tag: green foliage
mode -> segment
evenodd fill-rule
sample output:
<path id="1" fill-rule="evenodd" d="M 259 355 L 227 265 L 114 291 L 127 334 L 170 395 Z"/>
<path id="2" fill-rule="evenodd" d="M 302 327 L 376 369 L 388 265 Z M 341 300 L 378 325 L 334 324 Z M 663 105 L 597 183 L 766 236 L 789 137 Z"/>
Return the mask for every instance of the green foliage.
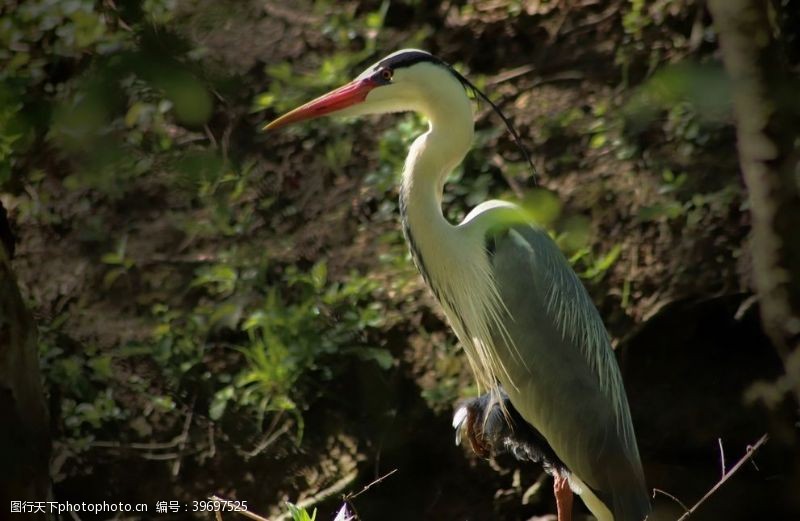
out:
<path id="1" fill-rule="evenodd" d="M 689 157 L 697 150 L 708 146 L 715 135 L 728 124 L 732 110 L 729 80 L 718 63 L 708 63 L 702 64 L 686 62 L 667 66 L 658 71 L 639 88 L 624 107 L 622 112 L 627 128 L 637 132 L 660 121 L 667 137 L 678 143 L 680 155 Z"/>
<path id="2" fill-rule="evenodd" d="M 174 143 L 169 128 L 175 123 L 194 128 L 207 121 L 213 110 L 213 101 L 204 82 L 191 68 L 192 57 L 177 50 L 173 53 L 154 53 L 145 48 L 154 37 L 145 33 L 152 23 L 163 23 L 173 18 L 176 2 L 169 0 L 152 0 L 144 3 L 141 18 L 122 17 L 130 13 L 117 10 L 113 5 L 84 0 L 33 0 L 24 2 L 0 18 L 0 106 L 0 183 L 7 183 L 15 172 L 21 182 L 26 182 L 24 171 L 14 170 L 34 142 L 42 138 L 64 159 L 75 165 L 66 181 L 70 189 L 93 189 L 113 197 L 120 197 L 133 179 L 149 171 L 161 153 L 167 152 Z M 49 75 L 50 70 L 70 71 L 69 77 L 53 80 Z"/>
<path id="3" fill-rule="evenodd" d="M 331 277 L 324 259 L 308 267 L 302 261 L 274 260 L 253 232 L 271 225 L 265 216 L 277 200 L 263 189 L 276 175 L 263 170 L 263 157 L 249 154 L 226 134 L 243 120 L 232 121 L 229 128 L 216 127 L 213 120 L 240 117 L 234 94 L 211 96 L 232 80 L 210 76 L 199 44 L 189 40 L 191 14 L 175 0 L 155 0 L 118 4 L 79 0 L 25 0 L 0 15 L 0 188 L 14 192 L 17 219 L 23 226 L 81 230 L 80 240 L 91 265 L 96 265 L 100 298 L 124 294 L 126 310 L 137 316 L 136 332 L 117 345 L 87 348 L 74 345 L 60 323 L 43 321 L 41 346 L 46 383 L 61 405 L 64 432 L 81 442 L 126 424 L 141 436 L 149 435 L 147 424 L 161 422 L 151 416 L 175 414 L 185 400 L 184 389 L 201 384 L 210 419 L 224 419 L 233 408 L 260 423 L 267 414 L 288 410 L 302 427 L 301 413 L 319 394 L 319 383 L 335 378 L 352 359 L 366 360 L 388 370 L 397 362 L 375 339 L 387 313 L 379 299 L 379 282 L 355 271 Z M 377 48 L 389 1 L 357 17 L 323 2 L 314 4 L 324 18 L 323 35 L 342 51 L 320 60 L 317 75 L 300 74 L 293 62 L 268 65 L 268 90 L 254 97 L 253 110 L 281 110 L 347 79 Z M 167 256 L 185 252 L 188 264 L 142 247 L 137 217 L 112 220 L 117 207 L 152 211 L 150 200 L 138 207 L 138 196 L 155 197 L 160 219 L 182 244 L 167 251 Z M 353 138 L 344 133 L 327 142 L 322 152 L 326 168 L 339 174 L 351 160 Z M 90 304 L 82 300 L 66 311 L 63 319 L 77 321 Z M 129 375 L 128 365 L 145 365 L 156 374 Z M 257 91 L 254 85 L 245 85 L 244 100 Z M 225 98 L 226 112 L 221 114 L 218 99 Z M 355 52 L 355 37 L 366 43 Z M 419 41 L 424 31 L 409 41 Z"/>
<path id="4" fill-rule="evenodd" d="M 379 164 L 377 170 L 368 172 L 364 181 L 366 185 L 371 187 L 386 195 L 395 191 L 398 183 L 408 150 L 413 141 L 425 131 L 426 124 L 422 117 L 415 113 L 403 115 L 401 120 L 382 133 L 378 142 L 378 154 Z"/>
<path id="5" fill-rule="evenodd" d="M 255 95 L 251 111 L 255 112 L 271 108 L 277 113 L 282 113 L 334 87 L 348 82 L 356 67 L 364 65 L 365 60 L 376 52 L 377 37 L 383 25 L 390 1 L 384 0 L 377 10 L 355 18 L 346 11 L 329 9 L 330 5 L 326 2 L 317 2 L 316 7 L 323 19 L 322 33 L 332 41 L 335 48 L 345 48 L 350 50 L 324 54 L 314 74 L 300 74 L 290 61 L 269 65 L 264 69 L 270 81 L 268 90 Z M 356 51 L 352 50 L 351 41 L 358 36 L 364 37 L 365 47 Z"/>
<path id="6" fill-rule="evenodd" d="M 313 398 L 305 392 L 312 381 L 326 381 L 337 375 L 343 357 L 352 356 L 374 361 L 387 370 L 393 365 L 393 358 L 386 350 L 366 344 L 370 331 L 383 325 L 382 306 L 374 301 L 378 283 L 354 273 L 344 281 L 328 281 L 325 261 L 320 261 L 306 272 L 291 266 L 285 267 L 279 283 L 262 286 L 269 276 L 264 266 L 254 268 L 247 264 L 215 264 L 198 268 L 192 286 L 206 295 L 189 314 L 160 304 L 153 307 L 153 313 L 160 323 L 154 330 L 151 345 L 139 344 L 136 352 L 151 352 L 169 381 L 177 384 L 192 374 L 198 375 L 215 389 L 209 407 L 209 416 L 213 419 L 221 418 L 230 405 L 255 412 L 260 423 L 266 414 L 282 411 L 292 412 L 300 420 L 300 412 Z M 219 354 L 211 355 L 219 346 L 241 354 L 230 364 L 219 368 Z M 209 370 L 212 362 L 218 365 L 214 371 Z M 264 297 L 258 302 L 257 295 L 264 292 Z"/>
<path id="7" fill-rule="evenodd" d="M 703 38 L 698 42 L 695 30 L 704 31 L 698 24 L 699 17 L 695 19 L 692 35 L 687 35 L 680 31 L 668 30 L 672 25 L 691 24 L 691 19 L 696 16 L 698 10 L 702 10 L 702 3 L 695 0 L 667 0 L 652 2 L 641 0 L 629 0 L 623 11 L 622 22 L 623 35 L 622 45 L 618 46 L 615 58 L 616 64 L 620 66 L 624 85 L 629 86 L 634 75 L 634 81 L 638 81 L 641 73 L 646 77 L 653 73 L 661 63 L 677 56 L 687 54 L 705 38 L 714 38 L 708 34 L 698 33 Z M 661 41 L 660 45 L 653 45 L 653 41 Z"/>
<path id="8" fill-rule="evenodd" d="M 120 276 L 128 274 L 131 269 L 135 266 L 135 262 L 126 256 L 126 252 L 127 236 L 124 236 L 118 245 L 115 251 L 109 252 L 103 255 L 100 261 L 112 267 L 107 272 L 103 280 L 103 286 L 108 290 Z"/>
<path id="9" fill-rule="evenodd" d="M 710 193 L 694 193 L 684 187 L 688 179 L 687 172 L 676 175 L 669 169 L 665 169 L 662 174 L 663 183 L 660 192 L 662 196 L 661 201 L 641 208 L 636 218 L 643 222 L 682 220 L 690 228 L 695 227 L 710 216 L 716 216 L 725 215 L 736 201 L 741 197 L 740 188 L 732 184 Z"/>
<path id="10" fill-rule="evenodd" d="M 445 342 L 423 331 L 418 332 L 427 344 L 432 346 L 431 378 L 423 379 L 421 386 L 421 396 L 432 409 L 439 412 L 451 411 L 453 406 L 460 399 L 478 394 L 478 389 L 472 380 L 465 381 L 464 376 L 465 355 L 459 346 L 449 336 Z"/>
<path id="11" fill-rule="evenodd" d="M 588 218 L 578 215 L 562 216 L 562 205 L 557 195 L 545 189 L 537 188 L 527 192 L 520 203 L 531 221 L 548 230 L 561 250 L 567 255 L 570 263 L 579 275 L 583 278 L 595 282 L 602 278 L 618 258 L 621 251 L 621 245 L 615 244 L 609 252 L 599 255 L 593 248 L 591 241 L 592 237 L 591 224 Z"/>
<path id="12" fill-rule="evenodd" d="M 292 521 L 315 521 L 317 511 L 315 508 L 310 516 L 306 509 L 287 502 L 287 508 L 291 516 Z"/>
<path id="13" fill-rule="evenodd" d="M 620 244 L 615 244 L 608 252 L 598 255 L 594 254 L 589 248 L 585 248 L 578 251 L 570 258 L 570 262 L 574 265 L 583 265 L 583 270 L 579 271 L 579 275 L 583 278 L 595 281 L 603 277 L 608 270 L 618 258 L 622 250 Z"/>
<path id="14" fill-rule="evenodd" d="M 75 440 L 76 447 L 84 445 L 91 437 L 91 433 L 110 425 L 116 424 L 127 418 L 129 413 L 119 405 L 115 396 L 114 382 L 117 375 L 113 369 L 113 356 L 90 345 L 78 350 L 60 331 L 67 316 L 63 315 L 49 324 L 39 328 L 39 338 L 40 368 L 49 385 L 50 393 L 60 396 L 61 424 L 71 439 Z"/>
<path id="15" fill-rule="evenodd" d="M 562 206 L 558 195 L 550 191 L 543 189 L 537 188 L 528 191 L 520 203 L 520 205 L 526 212 L 533 222 L 545 227 L 552 227 L 561 214 Z"/>

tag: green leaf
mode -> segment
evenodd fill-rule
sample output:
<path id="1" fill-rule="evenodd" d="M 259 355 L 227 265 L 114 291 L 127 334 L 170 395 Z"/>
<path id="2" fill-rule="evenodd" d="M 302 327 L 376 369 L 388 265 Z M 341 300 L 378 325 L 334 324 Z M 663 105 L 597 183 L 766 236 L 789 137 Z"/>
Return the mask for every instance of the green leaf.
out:
<path id="1" fill-rule="evenodd" d="M 603 133 L 599 133 L 594 135 L 593 135 L 591 139 L 589 144 L 590 148 L 595 149 L 600 148 L 605 145 L 607 141 L 607 136 Z"/>
<path id="2" fill-rule="evenodd" d="M 591 222 L 586 216 L 572 216 L 566 220 L 563 226 L 563 230 L 558 238 L 557 242 L 560 248 L 568 254 L 573 254 L 582 250 L 588 246 L 591 236 Z M 574 263 L 577 259 L 570 261 Z"/>
<path id="3" fill-rule="evenodd" d="M 610 268 L 620 255 L 622 249 L 620 244 L 617 244 L 607 253 L 595 261 L 595 263 L 581 275 L 586 278 L 592 279 L 601 276 Z"/>
<path id="4" fill-rule="evenodd" d="M 101 256 L 101 262 L 112 265 L 119 265 L 123 264 L 124 259 L 119 253 L 115 252 L 109 252 Z"/>
<path id="5" fill-rule="evenodd" d="M 312 268 L 310 273 L 313 286 L 318 291 L 323 289 L 326 283 L 327 279 L 327 266 L 324 260 L 316 263 Z"/>
<path id="6" fill-rule="evenodd" d="M 276 100 L 276 96 L 272 93 L 268 92 L 262 92 L 254 97 L 253 105 L 251 111 L 254 112 L 260 111 L 272 107 Z"/>
<path id="7" fill-rule="evenodd" d="M 223 415 L 227 406 L 229 401 L 234 397 L 235 391 L 233 386 L 229 385 L 220 390 L 215 394 L 209 407 L 209 417 L 213 420 L 219 420 Z"/>
<path id="8" fill-rule="evenodd" d="M 103 280 L 103 288 L 107 289 L 111 288 L 118 278 L 122 275 L 126 273 L 126 269 L 119 267 L 110 270 L 104 275 Z"/>
<path id="9" fill-rule="evenodd" d="M 108 380 L 113 376 L 112 363 L 111 365 L 112 358 L 107 355 L 101 355 L 90 359 L 88 362 L 88 366 L 92 369 L 97 377 L 103 380 Z"/>
<path id="10" fill-rule="evenodd" d="M 287 502 L 287 507 L 292 517 L 292 521 L 315 521 L 317 511 L 316 508 L 310 516 L 306 509 L 295 505 L 291 503 Z"/>
<path id="11" fill-rule="evenodd" d="M 392 369 L 395 359 L 387 349 L 370 347 L 371 348 L 357 348 L 357 355 L 363 360 L 374 361 L 384 370 Z"/>
<path id="12" fill-rule="evenodd" d="M 558 197 L 555 193 L 548 190 L 537 188 L 529 191 L 522 200 L 521 205 L 527 212 L 532 220 L 541 225 L 546 226 L 552 224 L 559 216 L 561 212 L 561 203 Z"/>

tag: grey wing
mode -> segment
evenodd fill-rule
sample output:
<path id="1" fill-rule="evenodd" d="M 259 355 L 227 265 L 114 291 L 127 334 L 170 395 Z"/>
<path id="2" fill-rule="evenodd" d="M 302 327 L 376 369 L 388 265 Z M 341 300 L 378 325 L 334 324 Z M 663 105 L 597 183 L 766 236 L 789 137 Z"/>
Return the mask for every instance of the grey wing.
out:
<path id="1" fill-rule="evenodd" d="M 600 316 L 580 281 L 558 248 L 545 231 L 528 226 L 516 226 L 487 238 L 495 282 L 501 297 L 511 316 L 505 322 L 505 332 L 496 331 L 494 337 L 495 347 L 509 374 L 500 377 L 514 405 L 524 418 L 543 434 L 558 456 L 577 477 L 592 489 L 619 521 L 641 521 L 649 511 L 649 503 L 626 397 L 618 367 Z"/>

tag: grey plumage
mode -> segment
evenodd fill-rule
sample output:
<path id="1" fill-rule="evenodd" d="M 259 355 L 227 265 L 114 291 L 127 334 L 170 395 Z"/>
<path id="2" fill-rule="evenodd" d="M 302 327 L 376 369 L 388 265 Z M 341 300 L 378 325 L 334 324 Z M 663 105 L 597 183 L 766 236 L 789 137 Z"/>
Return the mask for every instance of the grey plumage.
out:
<path id="1" fill-rule="evenodd" d="M 533 357 L 531 363 L 524 365 L 513 363 L 515 355 L 499 334 L 495 338 L 499 355 L 510 372 L 511 382 L 503 382 L 511 400 L 522 416 L 542 434 L 568 468 L 582 480 L 612 511 L 617 521 L 641 521 L 651 511 L 627 402 L 616 362 L 599 314 L 576 275 L 546 232 L 531 226 L 518 225 L 487 238 L 495 243 L 491 261 L 494 278 L 502 299 L 511 315 L 505 326 L 518 350 Z"/>

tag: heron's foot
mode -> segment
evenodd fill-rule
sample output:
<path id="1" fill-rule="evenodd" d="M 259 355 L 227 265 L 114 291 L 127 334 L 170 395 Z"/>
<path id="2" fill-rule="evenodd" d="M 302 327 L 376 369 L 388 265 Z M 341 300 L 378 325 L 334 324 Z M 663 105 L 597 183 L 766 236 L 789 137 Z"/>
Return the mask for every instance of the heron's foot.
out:
<path id="1" fill-rule="evenodd" d="M 453 426 L 456 430 L 456 443 L 460 444 L 462 434 L 466 435 L 475 453 L 485 459 L 502 454 L 509 454 L 522 462 L 542 463 L 549 473 L 560 473 L 566 475 L 567 470 L 541 433 L 524 419 L 514 406 L 502 388 L 498 387 L 494 392 L 489 392 L 469 400 L 459 407 L 453 418 Z"/>
<path id="2" fill-rule="evenodd" d="M 456 412 L 453 419 L 453 426 L 456 430 L 456 443 L 460 444 L 462 433 L 466 434 L 468 440 L 473 451 L 481 458 L 488 459 L 492 456 L 493 451 L 483 431 L 483 424 L 481 410 L 476 406 L 477 401 L 473 400 L 459 408 Z"/>
<path id="3" fill-rule="evenodd" d="M 572 521 L 573 492 L 570 487 L 568 478 L 558 473 L 554 473 L 554 494 L 556 499 L 557 513 L 557 517 L 558 521 Z"/>
<path id="4" fill-rule="evenodd" d="M 488 444 L 482 428 L 482 419 L 477 412 L 468 409 L 467 426 L 467 435 L 473 450 L 478 456 L 485 459 L 489 459 L 492 454 L 492 447 Z"/>

